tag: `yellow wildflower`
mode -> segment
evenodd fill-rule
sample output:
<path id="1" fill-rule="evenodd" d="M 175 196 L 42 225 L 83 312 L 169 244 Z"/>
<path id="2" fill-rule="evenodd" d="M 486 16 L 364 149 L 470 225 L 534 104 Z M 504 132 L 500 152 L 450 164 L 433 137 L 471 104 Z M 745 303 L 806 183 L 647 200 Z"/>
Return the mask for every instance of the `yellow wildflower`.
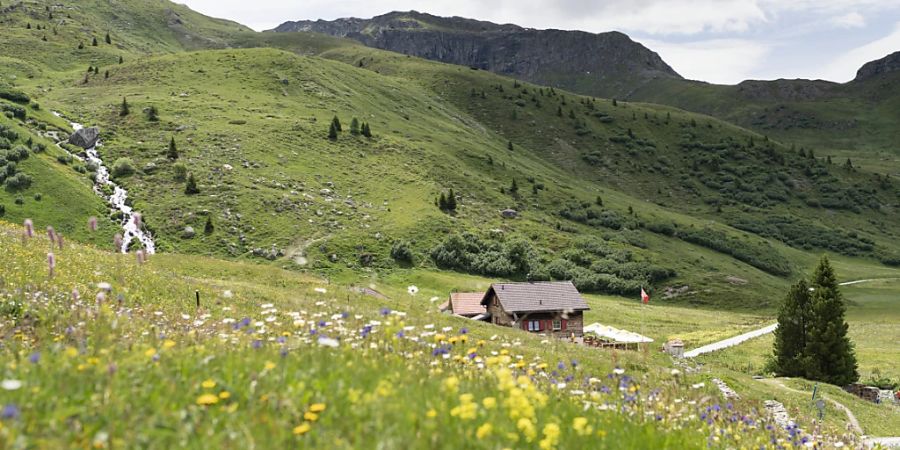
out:
<path id="1" fill-rule="evenodd" d="M 172 340 L 168 339 L 164 341 L 162 346 L 164 349 L 168 349 L 173 348 L 176 344 L 176 342 Z"/>
<path id="2" fill-rule="evenodd" d="M 76 357 L 78 354 L 78 350 L 75 348 L 70 346 L 65 349 L 65 352 L 66 356 L 71 357 L 69 358 Z"/>
<path id="3" fill-rule="evenodd" d="M 144 352 L 145 356 L 150 357 L 151 357 L 155 356 L 157 352 L 155 348 L 150 348 Z"/>
<path id="4" fill-rule="evenodd" d="M 267 361 L 264 366 L 264 369 L 268 371 L 274 369 L 276 366 L 275 362 Z"/>
<path id="5" fill-rule="evenodd" d="M 223 391 L 219 393 L 219 398 L 225 400 L 229 398 L 230 398 L 231 394 L 227 391 Z"/>
<path id="6" fill-rule="evenodd" d="M 207 379 L 201 383 L 201 386 L 206 389 L 211 389 L 215 387 L 216 386 L 216 382 L 215 381 L 211 379 Z"/>
<path id="7" fill-rule="evenodd" d="M 476 431 L 476 435 L 478 439 L 483 439 L 491 434 L 492 430 L 492 425 L 489 423 L 485 423 L 479 427 Z"/>
<path id="8" fill-rule="evenodd" d="M 450 376 L 443 381 L 443 386 L 445 390 L 452 392 L 457 392 L 459 384 L 459 379 L 454 376 Z"/>
<path id="9" fill-rule="evenodd" d="M 218 403 L 219 399 L 216 395 L 212 394 L 203 394 L 197 398 L 196 402 L 198 405 L 205 406 L 212 405 Z"/>
<path id="10" fill-rule="evenodd" d="M 318 414 L 311 412 L 307 412 L 303 415 L 304 419 L 310 422 L 314 422 L 318 420 Z"/>
<path id="11" fill-rule="evenodd" d="M 308 422 L 304 422 L 293 429 L 293 434 L 298 435 L 303 435 L 310 431 L 311 427 L 309 423 Z"/>
<path id="12" fill-rule="evenodd" d="M 426 412 L 426 417 L 430 418 L 434 418 L 437 416 L 437 412 L 434 408 L 430 409 Z"/>
<path id="13" fill-rule="evenodd" d="M 487 409 L 492 409 L 496 407 L 497 403 L 497 402 L 496 398 L 492 397 L 487 397 L 482 400 L 482 402 L 483 406 Z"/>
<path id="14" fill-rule="evenodd" d="M 546 424 L 543 430 L 544 438 L 540 441 L 539 445 L 542 450 L 550 450 L 556 447 L 559 441 L 560 429 L 558 425 L 554 423 Z"/>
<path id="15" fill-rule="evenodd" d="M 536 437 L 536 430 L 533 424 L 530 419 L 522 417 L 517 422 L 517 429 L 525 436 L 527 441 L 530 442 Z"/>
<path id="16" fill-rule="evenodd" d="M 319 413 L 325 410 L 327 406 L 323 403 L 314 403 L 316 404 L 312 404 L 309 408 L 310 411 L 315 413 Z"/>
<path id="17" fill-rule="evenodd" d="M 593 427 L 588 425 L 588 419 L 584 417 L 576 417 L 573 421 L 573 428 L 578 435 L 582 436 L 589 435 L 593 433 Z"/>
<path id="18" fill-rule="evenodd" d="M 446 336 L 443 334 L 435 334 L 434 336 L 434 340 L 437 344 L 446 340 Z"/>

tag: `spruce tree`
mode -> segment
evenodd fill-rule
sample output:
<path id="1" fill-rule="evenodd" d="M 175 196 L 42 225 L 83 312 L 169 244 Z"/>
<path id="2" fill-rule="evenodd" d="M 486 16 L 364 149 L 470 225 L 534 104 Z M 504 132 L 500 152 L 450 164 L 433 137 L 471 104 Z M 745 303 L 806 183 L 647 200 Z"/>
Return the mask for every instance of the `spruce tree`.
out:
<path id="1" fill-rule="evenodd" d="M 92 43 L 91 45 L 96 47 L 97 45 L 98 47 L 98 42 L 95 36 L 94 38 L 93 36 Z"/>
<path id="2" fill-rule="evenodd" d="M 172 160 L 177 160 L 179 157 L 179 155 L 174 138 L 174 136 L 172 136 L 170 141 L 167 153 L 167 157 Z"/>
<path id="3" fill-rule="evenodd" d="M 796 377 L 804 375 L 804 355 L 811 319 L 811 306 L 809 286 L 807 282 L 801 279 L 798 283 L 794 284 L 779 309 L 778 316 L 778 326 L 775 333 L 773 370 L 780 376 Z"/>
<path id="4" fill-rule="evenodd" d="M 198 194 L 200 191 L 198 187 L 193 173 L 191 172 L 188 176 L 185 189 L 185 195 L 191 195 Z"/>
<path id="5" fill-rule="evenodd" d="M 371 138 L 373 136 L 372 135 L 369 124 L 365 121 L 362 126 L 362 132 L 363 136 L 367 138 Z"/>
<path id="6" fill-rule="evenodd" d="M 213 233 L 214 231 L 214 226 L 212 222 L 211 216 L 207 216 L 207 219 L 204 228 L 204 233 L 208 235 Z"/>
<path id="7" fill-rule="evenodd" d="M 158 122 L 159 120 L 158 113 L 158 109 L 154 106 L 150 106 L 147 110 L 147 117 L 148 121 L 154 122 Z"/>
<path id="8" fill-rule="evenodd" d="M 84 48 L 84 44 L 83 42 L 79 42 L 78 47 L 76 47 L 80 50 L 83 50 Z"/>
<path id="9" fill-rule="evenodd" d="M 111 44 L 111 37 L 109 33 L 107 31 L 105 38 L 106 45 L 107 44 Z"/>
<path id="10" fill-rule="evenodd" d="M 448 195 L 446 200 L 446 204 L 447 210 L 451 211 L 455 211 L 457 207 L 457 202 L 455 194 L 452 188 L 451 188 Z"/>
<path id="11" fill-rule="evenodd" d="M 360 133 L 360 124 L 357 118 L 355 117 L 354 117 L 351 122 L 350 129 L 350 133 L 353 135 L 359 135 Z"/>
<path id="12" fill-rule="evenodd" d="M 518 187 L 516 179 L 514 178 L 512 181 L 509 191 L 510 193 L 514 195 L 518 193 Z"/>
<path id="13" fill-rule="evenodd" d="M 123 56 L 122 57 L 120 54 L 119 59 L 118 63 L 120 64 L 123 64 L 124 63 L 124 59 Z"/>
<path id="14" fill-rule="evenodd" d="M 441 193 L 438 200 L 438 206 L 441 211 L 446 211 L 447 209 L 447 200 L 446 196 L 442 191 Z"/>
<path id="15" fill-rule="evenodd" d="M 853 344 L 847 335 L 849 327 L 845 319 L 846 306 L 840 292 L 834 271 L 827 258 L 823 256 L 812 278 L 813 291 L 811 297 L 812 320 L 805 348 L 805 378 L 841 386 L 855 382 L 859 379 L 858 367 Z"/>
<path id="16" fill-rule="evenodd" d="M 109 72 L 110 71 L 106 70 L 104 76 L 105 79 L 108 79 L 109 77 Z"/>
<path id="17" fill-rule="evenodd" d="M 340 132 L 344 131 L 342 129 L 341 123 L 338 117 L 336 116 L 334 116 L 332 123 L 333 123 L 335 128 L 336 132 Z"/>
<path id="18" fill-rule="evenodd" d="M 514 146 L 512 142 L 510 141 L 508 141 L 507 149 L 510 151 L 512 151 L 514 150 Z"/>
<path id="19" fill-rule="evenodd" d="M 130 114 L 130 110 L 129 106 L 127 102 L 127 98 L 123 97 L 123 101 L 120 108 L 120 117 L 124 117 Z"/>
<path id="20" fill-rule="evenodd" d="M 338 132 L 334 122 L 332 122 L 329 127 L 328 138 L 328 139 L 333 140 L 337 140 L 338 136 Z"/>

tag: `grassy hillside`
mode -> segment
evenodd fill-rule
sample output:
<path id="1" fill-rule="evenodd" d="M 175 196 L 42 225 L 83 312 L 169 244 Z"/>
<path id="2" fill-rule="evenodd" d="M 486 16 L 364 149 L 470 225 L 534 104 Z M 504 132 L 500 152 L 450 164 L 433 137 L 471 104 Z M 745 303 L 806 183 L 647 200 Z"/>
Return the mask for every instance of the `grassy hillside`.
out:
<path id="1" fill-rule="evenodd" d="M 735 86 L 724 86 L 681 80 L 657 80 L 634 92 L 631 98 L 670 105 L 715 116 L 751 129 L 787 143 L 813 150 L 820 160 L 830 156 L 835 163 L 844 164 L 849 157 L 855 166 L 870 172 L 896 177 L 900 172 L 900 157 L 896 145 L 899 135 L 893 124 L 898 120 L 897 112 L 900 108 L 900 74 L 888 73 L 875 77 L 843 84 L 807 80 L 747 81 Z"/>
<path id="2" fill-rule="evenodd" d="M 174 43 L 155 45 L 147 29 L 169 23 L 163 3 L 123 8 L 119 18 L 147 24 L 122 30 L 115 51 L 127 54 L 124 61 L 87 75 L 80 68 L 96 60 L 92 54 L 41 52 L 68 61 L 50 66 L 64 71 L 14 82 L 46 111 L 57 110 L 86 124 L 101 126 L 105 143 L 101 153 L 108 166 L 128 162 L 136 170 L 115 180 L 127 188 L 162 250 L 275 261 L 282 267 L 313 268 L 338 278 L 343 270 L 391 270 L 402 267 L 436 267 L 505 278 L 574 279 L 582 290 L 633 295 L 643 287 L 671 288 L 666 298 L 702 303 L 773 305 L 780 290 L 814 251 L 896 263 L 894 185 L 864 172 L 847 170 L 798 153 L 782 144 L 715 119 L 665 107 L 588 98 L 519 82 L 483 72 L 410 58 L 319 35 L 227 32 L 232 25 L 179 11 L 182 24 L 215 42 L 248 48 L 184 53 Z M 87 25 L 109 20 L 105 8 L 83 8 L 70 21 Z M 453 190 L 459 207 L 451 214 L 438 210 L 435 199 Z M 26 22 L 40 3 L 6 12 L 9 22 Z M 349 125 L 354 118 L 371 126 L 373 137 L 352 134 Z M 329 124 L 336 115 L 345 128 L 336 139 L 328 139 Z M 188 196 L 185 191 L 188 173 L 198 181 L 200 193 Z M 120 115 L 123 97 L 130 103 L 131 115 Z M 174 138 L 178 160 L 168 156 L 168 145 Z M 503 219 L 500 210 L 515 209 L 516 219 Z M 159 113 L 156 121 L 147 113 L 152 107 Z M 166 26 L 173 43 L 179 35 Z"/>

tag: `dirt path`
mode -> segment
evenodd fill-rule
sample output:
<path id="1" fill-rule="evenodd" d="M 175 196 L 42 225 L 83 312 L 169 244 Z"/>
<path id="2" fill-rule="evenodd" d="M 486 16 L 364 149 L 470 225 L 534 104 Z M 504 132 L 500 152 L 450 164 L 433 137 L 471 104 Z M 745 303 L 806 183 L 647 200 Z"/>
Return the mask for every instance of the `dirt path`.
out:
<path id="1" fill-rule="evenodd" d="M 874 279 L 864 279 L 851 281 L 840 283 L 839 282 L 839 286 L 845 286 L 858 284 L 871 282 L 875 281 L 894 280 L 900 280 L 900 278 L 876 278 Z"/>
<path id="2" fill-rule="evenodd" d="M 851 410 L 842 404 L 832 399 L 824 394 L 821 394 L 821 397 L 836 407 L 844 412 L 853 431 L 861 435 L 864 433 L 857 419 Z M 810 393 L 789 387 L 779 380 L 775 379 L 764 379 L 759 381 L 769 385 L 775 386 L 781 389 L 808 396 L 812 394 Z"/>
<path id="3" fill-rule="evenodd" d="M 685 358 L 692 358 L 702 354 L 709 353 L 738 345 L 748 340 L 771 333 L 777 328 L 777 323 L 763 328 L 749 332 L 692 350 L 683 353 Z"/>

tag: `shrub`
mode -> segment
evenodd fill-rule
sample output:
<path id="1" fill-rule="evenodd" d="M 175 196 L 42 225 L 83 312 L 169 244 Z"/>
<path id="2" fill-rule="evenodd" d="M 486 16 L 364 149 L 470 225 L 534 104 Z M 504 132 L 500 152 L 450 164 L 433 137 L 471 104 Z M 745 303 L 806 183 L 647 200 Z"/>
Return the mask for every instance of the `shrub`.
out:
<path id="1" fill-rule="evenodd" d="M 1 204 L 0 205 L 0 216 L 1 218 L 4 214 L 5 216 L 5 205 Z"/>
<path id="2" fill-rule="evenodd" d="M 134 163 L 130 158 L 124 157 L 116 160 L 113 165 L 112 170 L 112 175 L 115 177 L 119 177 L 131 175 L 135 172 Z"/>
<path id="3" fill-rule="evenodd" d="M 26 189 L 31 186 L 32 180 L 30 176 L 21 172 L 17 174 L 6 179 L 6 185 L 8 189 L 15 190 L 19 190 Z"/>
<path id="4" fill-rule="evenodd" d="M 188 171 L 186 166 L 182 163 L 177 163 L 173 165 L 174 179 L 179 182 L 183 182 L 186 180 Z"/>
<path id="5" fill-rule="evenodd" d="M 13 102 L 18 103 L 26 104 L 30 102 L 30 97 L 23 92 L 7 87 L 0 87 L 0 98 L 8 100 Z"/>
<path id="6" fill-rule="evenodd" d="M 35 201 L 41 201 L 42 199 L 42 194 L 40 193 L 35 193 L 33 197 Z"/>
<path id="7" fill-rule="evenodd" d="M 392 246 L 390 253 L 391 256 L 395 261 L 411 264 L 414 262 L 414 255 L 411 249 L 411 245 L 408 241 L 403 240 L 399 241 L 396 241 Z"/>

